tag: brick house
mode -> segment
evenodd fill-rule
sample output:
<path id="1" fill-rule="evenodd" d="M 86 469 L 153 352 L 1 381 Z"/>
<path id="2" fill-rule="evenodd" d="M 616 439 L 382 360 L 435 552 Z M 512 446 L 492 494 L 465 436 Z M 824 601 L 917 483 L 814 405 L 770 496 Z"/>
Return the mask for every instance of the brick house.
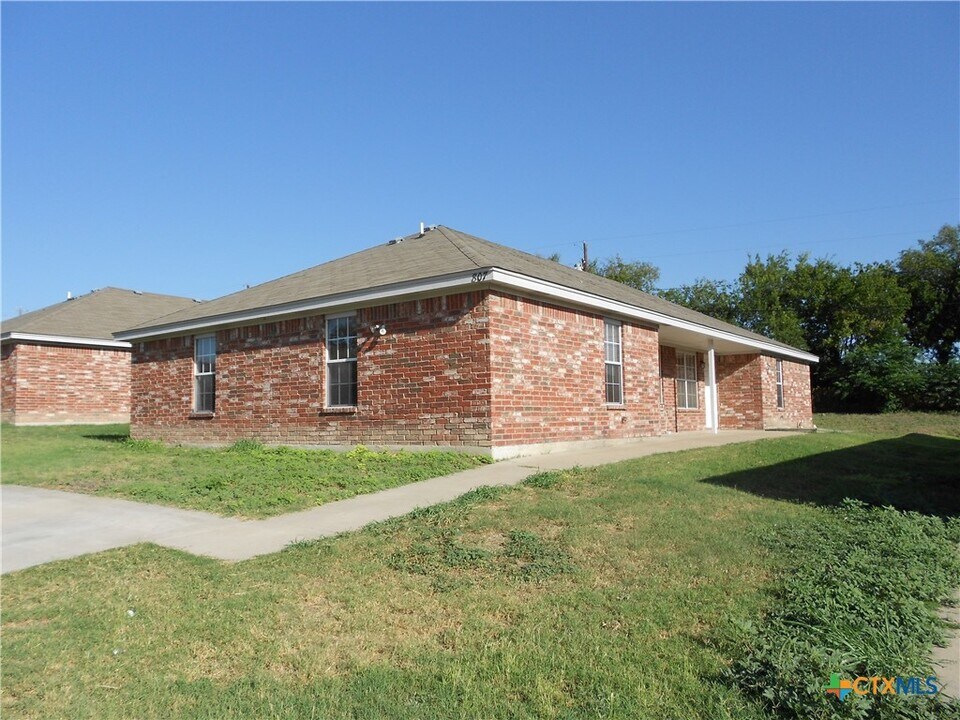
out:
<path id="1" fill-rule="evenodd" d="M 180 297 L 147 293 L 107 287 L 0 323 L 0 409 L 3 421 L 19 425 L 129 422 L 131 343 L 112 338 L 114 331 L 194 305 L 195 301 Z"/>
<path id="2" fill-rule="evenodd" d="M 478 450 L 499 457 L 545 452 L 555 447 L 703 429 L 811 427 L 810 365 L 815 356 L 609 280 L 438 225 L 415 234 L 145 323 L 116 335 L 133 343 L 132 388 L 132 436 L 190 444 L 219 444 L 249 437 L 270 443 L 311 445 L 440 446 Z"/>

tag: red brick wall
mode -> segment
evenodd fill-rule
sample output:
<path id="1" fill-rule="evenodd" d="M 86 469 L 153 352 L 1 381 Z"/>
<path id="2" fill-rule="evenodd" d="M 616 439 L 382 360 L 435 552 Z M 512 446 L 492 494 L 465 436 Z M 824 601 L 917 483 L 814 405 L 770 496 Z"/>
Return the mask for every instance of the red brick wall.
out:
<path id="1" fill-rule="evenodd" d="M 130 352 L 122 350 L 15 343 L 4 346 L 2 356 L 3 420 L 20 424 L 93 423 L 128 422 L 130 409 Z"/>
<path id="2" fill-rule="evenodd" d="M 621 332 L 623 360 L 624 405 L 606 406 L 604 391 L 604 319 L 586 312 L 567 309 L 520 297 L 492 292 L 490 296 L 490 335 L 492 387 L 493 442 L 495 446 L 659 435 L 660 427 L 656 329 L 623 322 Z"/>
<path id="3" fill-rule="evenodd" d="M 676 348 L 659 345 L 655 328 L 623 322 L 624 405 L 607 407 L 604 396 L 603 317 L 498 292 L 484 291 L 379 306 L 359 310 L 358 407 L 354 410 L 324 409 L 324 316 L 314 316 L 218 331 L 216 412 L 211 416 L 193 416 L 193 337 L 177 338 L 139 344 L 134 351 L 132 432 L 135 437 L 187 443 L 228 443 L 245 437 L 273 443 L 320 445 L 431 445 L 487 447 L 644 436 L 705 428 L 703 353 L 697 353 L 699 408 L 676 410 Z M 766 359 L 754 354 L 717 357 L 721 427 L 763 428 L 767 422 L 809 421 L 809 372 L 806 366 L 788 362 L 788 408 L 777 416 L 769 415 L 768 398 L 775 406 L 775 386 L 769 396 Z M 374 334 L 371 326 L 385 323 L 387 335 Z"/>
<path id="4" fill-rule="evenodd" d="M 14 422 L 15 418 L 16 394 L 16 369 L 17 361 L 16 344 L 8 343 L 0 346 L 0 421 L 5 422 Z"/>
<path id="5" fill-rule="evenodd" d="M 664 403 L 661 412 L 661 426 L 663 432 L 678 432 L 705 429 L 706 420 L 704 394 L 704 376 L 703 365 L 704 357 L 702 353 L 696 353 L 697 359 L 697 375 L 698 407 L 694 409 L 677 408 L 676 380 L 677 376 L 677 348 L 666 346 L 660 346 L 660 353 Z"/>
<path id="6" fill-rule="evenodd" d="M 734 355 L 718 355 L 716 360 L 719 406 L 720 429 L 763 429 L 763 418 L 764 412 L 761 394 L 761 378 L 762 362 L 760 354 L 738 354 Z"/>
<path id="7" fill-rule="evenodd" d="M 247 438 L 273 443 L 326 445 L 333 444 L 488 446 L 490 442 L 488 315 L 486 294 L 477 292 L 364 308 L 357 315 L 360 343 L 358 354 L 358 406 L 356 410 L 324 409 L 324 317 L 316 316 L 218 331 L 216 411 L 212 417 L 193 416 L 193 350 L 191 337 L 154 341 L 135 346 L 133 370 L 134 407 L 131 426 L 134 437 L 186 443 L 222 443 Z M 371 325 L 386 323 L 387 335 L 374 334 Z"/>
<path id="8" fill-rule="evenodd" d="M 811 389 L 810 384 L 810 365 L 783 360 L 784 392 L 784 409 L 777 409 L 776 372 L 776 358 L 762 355 L 762 396 L 764 429 L 809 428 L 813 426 Z"/>

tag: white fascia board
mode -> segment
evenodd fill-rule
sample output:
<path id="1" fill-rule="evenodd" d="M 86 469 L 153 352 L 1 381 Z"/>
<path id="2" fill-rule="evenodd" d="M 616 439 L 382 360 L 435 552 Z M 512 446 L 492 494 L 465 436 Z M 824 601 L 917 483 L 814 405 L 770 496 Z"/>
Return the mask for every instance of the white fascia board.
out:
<path id="1" fill-rule="evenodd" d="M 458 288 L 464 289 L 481 282 L 487 277 L 489 270 L 479 269 L 472 271 L 385 286 L 251 310 L 212 316 L 184 322 L 126 331 L 115 334 L 119 339 L 135 341 L 152 337 L 186 335 L 201 330 L 210 331 L 215 328 L 253 323 L 278 316 L 297 315 L 310 312 L 325 311 L 336 308 L 345 309 L 360 307 L 386 300 L 394 302 L 400 297 L 429 294 L 433 292 Z"/>
<path id="2" fill-rule="evenodd" d="M 817 356 L 798 350 L 760 341 L 727 331 L 719 330 L 664 314 L 510 271 L 489 267 L 442 276 L 263 308 L 202 318 L 185 322 L 126 331 L 115 334 L 118 339 L 135 341 L 155 337 L 193 334 L 199 331 L 209 332 L 216 328 L 253 323 L 280 316 L 362 307 L 386 300 L 395 302 L 404 297 L 423 296 L 440 291 L 477 289 L 493 285 L 538 295 L 615 315 L 691 331 L 707 337 L 733 342 L 765 352 L 812 363 L 818 362 Z"/>
<path id="3" fill-rule="evenodd" d="M 12 341 L 47 344 L 66 345 L 123 349 L 131 349 L 131 343 L 123 341 L 94 338 L 89 338 L 65 336 L 43 334 L 11 332 L 0 334 L 0 342 Z"/>
<path id="4" fill-rule="evenodd" d="M 542 280 L 504 270 L 493 269 L 486 279 L 494 284 L 557 299 L 615 315 L 643 320 L 652 323 L 695 332 L 709 338 L 730 341 L 772 354 L 793 358 L 806 362 L 814 363 L 819 361 L 818 357 L 810 353 L 761 341 L 734 333 L 717 329 L 657 312 Z"/>

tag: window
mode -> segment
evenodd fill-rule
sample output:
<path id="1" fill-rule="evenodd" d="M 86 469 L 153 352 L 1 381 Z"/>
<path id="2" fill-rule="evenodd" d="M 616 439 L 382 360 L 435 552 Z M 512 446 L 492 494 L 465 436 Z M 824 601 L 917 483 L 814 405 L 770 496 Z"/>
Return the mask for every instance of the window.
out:
<path id="1" fill-rule="evenodd" d="M 658 372 L 659 394 L 659 404 L 662 408 L 664 404 L 664 386 L 663 363 L 663 349 L 661 346 L 658 350 Z"/>
<path id="2" fill-rule="evenodd" d="M 777 404 L 777 409 L 784 409 L 784 393 L 783 370 L 783 361 L 777 358 L 776 363 L 776 382 Z"/>
<path id="3" fill-rule="evenodd" d="M 697 374 L 697 362 L 695 353 L 683 352 L 677 352 L 677 407 L 683 409 L 698 409 Z"/>
<path id="4" fill-rule="evenodd" d="M 213 413 L 215 408 L 216 339 L 214 335 L 198 337 L 194 338 L 195 362 L 195 376 L 194 409 L 195 413 Z"/>
<path id="5" fill-rule="evenodd" d="M 604 326 L 605 372 L 605 402 L 609 404 L 623 404 L 622 352 L 621 337 L 621 326 L 617 321 L 606 320 Z"/>
<path id="6" fill-rule="evenodd" d="M 328 318 L 326 338 L 327 364 L 327 407 L 354 407 L 357 403 L 357 334 L 355 316 Z"/>

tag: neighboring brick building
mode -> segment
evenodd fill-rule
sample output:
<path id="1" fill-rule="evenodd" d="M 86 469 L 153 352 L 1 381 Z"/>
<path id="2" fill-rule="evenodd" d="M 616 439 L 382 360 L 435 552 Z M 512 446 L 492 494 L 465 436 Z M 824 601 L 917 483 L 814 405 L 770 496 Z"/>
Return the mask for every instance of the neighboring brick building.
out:
<path id="1" fill-rule="evenodd" d="M 142 293 L 114 288 L 105 288 L 3 322 L 0 328 L 0 406 L 3 421 L 19 425 L 128 422 L 130 409 L 130 343 L 112 338 L 114 331 L 194 305 L 194 301 L 180 297 Z"/>
<path id="2" fill-rule="evenodd" d="M 590 443 L 713 428 L 811 427 L 810 368 L 815 356 L 609 280 L 440 226 L 185 310 L 117 334 L 132 343 L 132 436 L 182 443 L 215 444 L 249 438 L 271 443 L 315 445 L 440 446 L 483 450 L 497 457 L 548 451 L 556 444 Z"/>

